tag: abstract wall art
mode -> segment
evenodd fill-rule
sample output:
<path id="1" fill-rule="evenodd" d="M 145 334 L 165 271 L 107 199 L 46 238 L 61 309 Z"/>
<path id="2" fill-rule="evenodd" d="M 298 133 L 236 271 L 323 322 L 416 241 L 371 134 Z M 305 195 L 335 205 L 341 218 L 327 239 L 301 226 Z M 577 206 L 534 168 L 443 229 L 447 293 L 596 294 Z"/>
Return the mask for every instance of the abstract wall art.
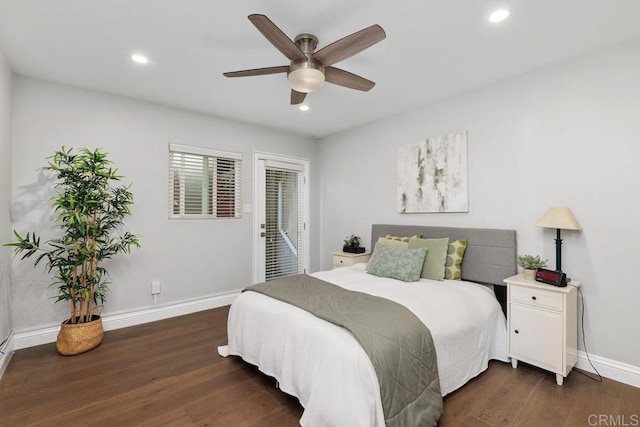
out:
<path id="1" fill-rule="evenodd" d="M 415 144 L 400 145 L 397 150 L 397 208 L 399 213 L 421 213 L 468 212 L 467 140 L 467 133 L 463 132 L 423 140 Z"/>

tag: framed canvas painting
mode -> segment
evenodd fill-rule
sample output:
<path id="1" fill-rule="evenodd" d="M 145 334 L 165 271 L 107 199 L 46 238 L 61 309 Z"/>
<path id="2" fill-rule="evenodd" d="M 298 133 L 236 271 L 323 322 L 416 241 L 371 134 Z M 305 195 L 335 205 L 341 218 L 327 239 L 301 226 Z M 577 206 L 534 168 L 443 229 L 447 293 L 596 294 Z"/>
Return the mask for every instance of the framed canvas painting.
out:
<path id="1" fill-rule="evenodd" d="M 422 140 L 415 144 L 400 145 L 397 150 L 397 208 L 400 213 L 468 212 L 467 140 L 467 133 L 463 132 Z"/>

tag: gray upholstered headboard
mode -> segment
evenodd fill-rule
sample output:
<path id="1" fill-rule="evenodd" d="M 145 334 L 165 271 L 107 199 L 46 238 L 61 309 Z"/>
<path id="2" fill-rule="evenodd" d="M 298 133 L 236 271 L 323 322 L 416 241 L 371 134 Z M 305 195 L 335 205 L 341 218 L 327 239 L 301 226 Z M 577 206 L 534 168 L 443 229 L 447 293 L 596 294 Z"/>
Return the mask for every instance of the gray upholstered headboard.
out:
<path id="1" fill-rule="evenodd" d="M 515 230 L 468 228 L 440 227 L 405 225 L 372 224 L 371 248 L 373 249 L 379 237 L 383 237 L 388 234 L 399 236 L 408 236 L 420 234 L 425 238 L 441 238 L 448 237 L 452 240 L 467 238 L 468 242 L 462 265 L 462 279 L 482 283 L 504 285 L 502 280 L 517 273 L 516 261 L 517 247 Z"/>

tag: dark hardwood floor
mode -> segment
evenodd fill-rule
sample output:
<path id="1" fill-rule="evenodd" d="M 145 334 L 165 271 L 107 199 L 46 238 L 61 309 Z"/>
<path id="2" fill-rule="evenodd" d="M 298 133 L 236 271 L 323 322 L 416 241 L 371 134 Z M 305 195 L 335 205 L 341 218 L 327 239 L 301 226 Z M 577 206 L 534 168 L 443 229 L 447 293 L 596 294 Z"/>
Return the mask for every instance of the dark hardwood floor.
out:
<path id="1" fill-rule="evenodd" d="M 0 426 L 7 426 L 290 426 L 297 426 L 302 410 L 296 399 L 277 390 L 274 380 L 263 375 L 255 368 L 234 357 L 222 358 L 217 355 L 217 346 L 226 343 L 226 320 L 228 307 L 216 309 L 143 325 L 107 332 L 102 345 L 93 351 L 73 357 L 60 357 L 51 344 L 20 350 L 14 355 L 0 384 Z M 556 386 L 553 374 L 522 364 L 515 370 L 508 364 L 492 361 L 488 370 L 445 399 L 440 426 L 551 426 L 640 425 L 640 389 L 605 379 L 603 383 L 594 382 L 576 372 L 570 374 L 563 387 Z"/>

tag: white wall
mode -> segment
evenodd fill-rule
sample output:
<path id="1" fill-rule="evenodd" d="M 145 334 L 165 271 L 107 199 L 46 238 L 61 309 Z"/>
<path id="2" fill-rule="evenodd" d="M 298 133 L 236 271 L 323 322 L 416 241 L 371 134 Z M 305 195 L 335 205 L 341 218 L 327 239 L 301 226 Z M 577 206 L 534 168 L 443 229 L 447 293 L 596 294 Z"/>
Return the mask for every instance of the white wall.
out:
<path id="1" fill-rule="evenodd" d="M 564 233 L 563 269 L 583 283 L 587 309 L 585 324 L 589 352 L 640 367 L 640 343 L 635 325 L 640 324 L 640 287 L 631 279 L 640 231 L 635 225 L 640 171 L 634 164 L 640 156 L 640 78 L 640 40 L 548 68 L 321 140 L 317 147 L 308 139 L 182 111 L 19 77 L 13 82 L 13 162 L 9 163 L 11 71 L 0 56 L 0 234 L 10 230 L 6 209 L 10 178 L 5 171 L 13 169 L 13 225 L 21 230 L 50 228 L 49 184 L 35 171 L 44 164 L 44 158 L 63 145 L 105 147 L 129 182 L 137 202 L 127 223 L 131 231 L 142 235 L 143 248 L 130 256 L 117 258 L 111 271 L 114 283 L 107 306 L 107 313 L 130 311 L 151 306 L 150 280 L 162 281 L 161 304 L 236 290 L 251 282 L 251 214 L 238 221 L 199 221 L 177 222 L 167 220 L 167 142 L 241 151 L 245 157 L 244 203 L 252 203 L 251 150 L 301 156 L 312 160 L 312 213 L 312 263 L 312 270 L 330 267 L 330 252 L 340 248 L 344 237 L 356 232 L 369 244 L 370 224 L 379 222 L 505 228 L 517 229 L 520 253 L 540 253 L 554 263 L 553 232 L 533 225 L 550 205 L 569 205 L 584 228 L 582 233 Z M 469 135 L 470 213 L 461 214 L 398 215 L 395 211 L 395 155 L 397 145 L 464 129 Z M 66 316 L 66 306 L 50 304 L 53 293 L 41 268 L 15 261 L 13 279 L 13 325 L 17 332 L 57 323 Z M 6 276 L 7 248 L 0 248 L 0 267 Z M 3 299 L 2 316 L 10 310 Z M 2 290 L 8 280 L 0 276 Z"/>
<path id="2" fill-rule="evenodd" d="M 323 139 L 319 148 L 321 220 L 321 267 L 331 268 L 330 252 L 340 248 L 343 238 L 352 233 L 360 234 L 369 246 L 371 223 L 395 223 L 504 228 L 517 229 L 519 253 L 540 253 L 555 266 L 554 231 L 537 228 L 535 224 L 550 206 L 565 205 L 571 208 L 584 230 L 564 233 L 563 270 L 583 283 L 586 309 L 585 326 L 588 350 L 594 354 L 640 367 L 640 340 L 637 328 L 640 323 L 640 286 L 635 282 L 633 265 L 638 261 L 640 229 L 637 225 L 637 213 L 640 208 L 640 169 L 637 165 L 640 151 L 640 45 L 638 41 L 569 61 L 464 95 Z M 396 213 L 396 149 L 399 144 L 414 143 L 422 138 L 467 130 L 468 134 L 469 162 L 469 214 L 400 215 Z"/>
<path id="3" fill-rule="evenodd" d="M 308 158 L 315 167 L 316 145 L 309 139 L 183 111 L 72 88 L 18 76 L 15 82 L 14 109 L 13 166 L 14 227 L 23 232 L 34 229 L 49 237 L 51 231 L 50 182 L 36 170 L 45 164 L 45 158 L 64 145 L 70 147 L 104 147 L 131 187 L 135 202 L 126 224 L 130 231 L 141 235 L 142 248 L 131 255 L 114 258 L 110 272 L 113 282 L 104 313 L 126 312 L 151 307 L 150 281 L 161 280 L 160 305 L 238 290 L 250 284 L 252 279 L 252 214 L 246 214 L 240 220 L 168 220 L 168 142 L 239 152 L 244 154 L 244 204 L 252 204 L 252 150 Z M 51 305 L 55 289 L 48 289 L 49 278 L 40 266 L 35 270 L 31 263 L 14 261 L 13 308 L 14 327 L 17 332 L 63 321 L 68 309 L 65 303 Z M 317 231 L 313 231 L 314 216 L 311 223 L 312 239 L 317 241 Z M 311 259 L 318 258 L 312 247 Z"/>
<path id="4" fill-rule="evenodd" d="M 0 49 L 0 244 L 7 242 L 11 239 L 12 233 L 10 209 L 11 197 L 11 110 L 12 88 L 12 71 L 2 51 Z M 7 247 L 0 246 L 0 342 L 7 338 L 12 330 L 11 284 L 11 250 Z"/>

